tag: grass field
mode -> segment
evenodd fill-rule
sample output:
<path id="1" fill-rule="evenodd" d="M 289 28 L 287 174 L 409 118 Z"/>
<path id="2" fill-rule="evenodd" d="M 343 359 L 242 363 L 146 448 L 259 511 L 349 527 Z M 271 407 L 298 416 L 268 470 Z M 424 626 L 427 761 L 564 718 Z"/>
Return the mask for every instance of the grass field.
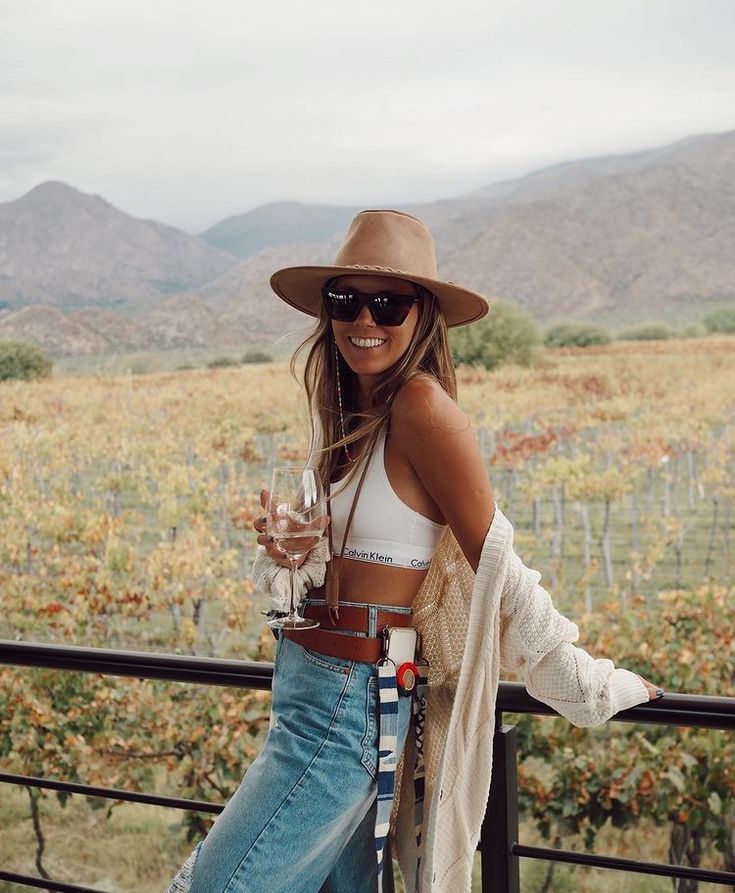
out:
<path id="1" fill-rule="evenodd" d="M 0 547 L 0 574 L 39 605 L 54 601 L 54 589 L 73 567 L 110 591 L 112 602 L 133 584 L 154 597 L 143 625 L 108 607 L 105 635 L 113 645 L 159 648 L 171 643 L 199 597 L 205 601 L 196 611 L 200 652 L 228 656 L 246 627 L 239 621 L 232 636 L 222 621 L 253 599 L 252 623 L 266 599 L 244 587 L 255 544 L 248 521 L 259 509 L 257 494 L 268 482 L 273 464 L 304 456 L 307 430 L 303 401 L 284 364 L 124 376 L 61 377 L 38 383 L 6 383 L 0 390 L 0 479 L 5 497 L 0 513 L 4 534 Z M 733 580 L 733 506 L 735 502 L 735 336 L 549 351 L 533 370 L 509 366 L 492 373 L 464 369 L 459 372 L 460 401 L 475 425 L 498 503 L 516 528 L 516 547 L 523 560 L 540 571 L 559 608 L 578 615 L 612 597 L 622 601 L 637 593 L 650 597 L 671 586 L 694 586 L 710 576 L 725 585 Z M 0 634 L 52 638 L 58 633 L 41 618 L 9 610 L 0 619 Z M 588 512 L 590 534 L 586 564 L 582 512 Z M 607 556 L 603 547 L 604 519 L 609 509 Z"/>
<path id="2" fill-rule="evenodd" d="M 87 886 L 112 893 L 165 893 L 168 884 L 193 848 L 181 839 L 179 811 L 136 804 L 118 804 L 108 821 L 104 809 L 94 810 L 81 796 L 72 796 L 63 810 L 53 796 L 47 796 L 40 808 L 46 844 L 43 864 L 55 879 Z M 34 859 L 36 845 L 29 819 L 29 802 L 26 792 L 4 786 L 0 807 L 0 864 L 7 871 L 36 875 Z M 549 889 L 555 893 L 672 893 L 672 881 L 663 878 L 556 864 Z M 600 832 L 596 852 L 653 861 L 668 861 L 666 831 L 644 822 L 636 831 L 634 846 L 630 837 L 608 825 Z M 541 893 L 547 875 L 549 864 L 524 858 L 521 862 L 521 890 L 525 893 Z M 522 822 L 519 841 L 528 845 L 549 846 L 531 827 Z M 22 893 L 27 888 L 0 881 L 0 893 Z M 473 892 L 480 891 L 480 854 L 476 858 Z M 584 851 L 581 841 L 571 838 L 563 842 L 563 848 Z M 711 884 L 701 884 L 699 893 L 718 893 L 724 888 Z M 704 858 L 703 865 L 716 864 Z"/>
<path id="3" fill-rule="evenodd" d="M 302 400 L 283 363 L 264 366 L 132 374 L 63 375 L 38 383 L 7 383 L 0 387 L 0 588 L 3 594 L 0 637 L 230 657 L 251 656 L 260 631 L 267 595 L 254 591 L 247 578 L 255 540 L 249 526 L 273 464 L 304 456 L 307 429 Z M 575 619 L 605 602 L 642 595 L 650 599 L 677 584 L 688 589 L 708 578 L 725 585 L 733 582 L 733 504 L 735 500 L 735 336 L 646 343 L 622 343 L 594 349 L 549 351 L 536 368 L 505 367 L 494 373 L 468 369 L 459 370 L 460 402 L 475 425 L 498 503 L 515 527 L 515 547 L 526 564 L 540 571 L 557 607 Z M 116 806 L 109 820 L 75 795 L 63 810 L 51 795 L 40 806 L 47 847 L 43 863 L 54 877 L 111 891 L 161 891 L 191 848 L 182 841 L 180 812 L 126 804 Z M 0 786 L 0 866 L 33 874 L 34 837 L 26 791 Z M 672 888 L 668 880 L 556 866 L 549 890 L 606 893 L 658 893 Z M 667 830 L 644 825 L 628 836 L 610 827 L 602 833 L 596 850 L 667 862 Z M 524 860 L 521 889 L 533 893 L 543 888 L 547 865 Z M 606 500 L 609 504 L 609 581 L 606 576 L 603 540 Z M 586 566 L 582 510 L 587 507 L 591 534 Z M 523 825 L 522 841 L 541 844 L 530 825 Z M 162 779 L 171 794 L 178 782 Z"/>

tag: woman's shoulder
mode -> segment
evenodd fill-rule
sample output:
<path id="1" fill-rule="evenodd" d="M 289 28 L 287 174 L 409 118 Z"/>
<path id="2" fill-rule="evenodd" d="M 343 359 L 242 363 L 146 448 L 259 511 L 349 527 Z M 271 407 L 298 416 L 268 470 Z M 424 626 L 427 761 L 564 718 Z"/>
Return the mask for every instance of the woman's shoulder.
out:
<path id="1" fill-rule="evenodd" d="M 421 411 L 421 407 L 446 406 L 456 403 L 436 378 L 428 373 L 423 372 L 415 374 L 402 384 L 393 402 L 391 409 L 392 414 L 403 414 Z"/>
<path id="2" fill-rule="evenodd" d="M 405 431 L 413 435 L 435 431 L 440 427 L 443 431 L 456 427 L 465 428 L 468 421 L 467 416 L 435 377 L 427 373 L 418 373 L 410 378 L 402 385 L 391 406 L 391 428 Z"/>

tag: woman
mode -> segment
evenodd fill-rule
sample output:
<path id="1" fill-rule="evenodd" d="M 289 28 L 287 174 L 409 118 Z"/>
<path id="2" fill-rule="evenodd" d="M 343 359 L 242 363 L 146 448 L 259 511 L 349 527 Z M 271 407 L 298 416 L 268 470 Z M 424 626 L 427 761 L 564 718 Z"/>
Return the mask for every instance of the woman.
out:
<path id="1" fill-rule="evenodd" d="M 471 323 L 488 313 L 488 303 L 478 294 L 437 278 L 432 237 L 421 221 L 400 211 L 363 211 L 355 217 L 333 267 L 296 267 L 274 272 L 270 283 L 281 299 L 318 319 L 305 369 L 317 469 L 331 492 L 332 539 L 339 580 L 338 595 L 324 587 L 324 562 L 309 561 L 299 570 L 306 614 L 321 621 L 318 629 L 278 631 L 271 726 L 263 749 L 206 838 L 196 848 L 169 890 L 196 893 L 256 893 L 267 890 L 306 893 L 354 893 L 392 888 L 390 859 L 383 856 L 389 821 L 406 891 L 470 891 L 472 861 L 490 785 L 495 699 L 500 668 L 519 671 L 530 693 L 578 725 L 596 725 L 663 692 L 637 675 L 571 645 L 580 631 L 554 608 L 535 571 L 526 568 L 512 548 L 512 525 L 498 508 L 470 422 L 456 403 L 456 382 L 447 339 L 447 326 Z M 379 635 L 384 625 L 416 627 L 429 665 L 425 723 L 410 689 L 397 697 L 397 724 L 383 712 L 390 695 L 378 694 Z M 265 518 L 256 520 L 259 549 L 275 594 L 288 562 L 264 533 Z M 395 734 L 382 736 L 380 764 L 377 752 L 382 723 Z M 418 760 L 423 743 L 425 778 Z"/>

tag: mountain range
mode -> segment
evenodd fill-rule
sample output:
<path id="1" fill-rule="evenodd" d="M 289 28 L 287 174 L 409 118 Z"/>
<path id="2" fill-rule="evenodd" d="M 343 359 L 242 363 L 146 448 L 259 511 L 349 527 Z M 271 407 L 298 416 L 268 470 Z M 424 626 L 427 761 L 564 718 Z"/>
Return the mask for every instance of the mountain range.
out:
<path id="1" fill-rule="evenodd" d="M 677 322 L 683 313 L 735 300 L 735 131 L 693 136 L 653 150 L 569 161 L 449 199 L 399 206 L 427 222 L 435 237 L 440 276 L 466 285 L 488 296 L 513 300 L 543 322 L 571 319 L 600 320 L 612 317 Z M 97 195 L 86 194 L 65 183 L 46 180 L 15 200 L 0 204 L 0 339 L 21 338 L 38 342 L 52 354 L 102 353 L 145 348 L 163 349 L 181 346 L 234 347 L 248 342 L 264 345 L 290 329 L 303 329 L 306 318 L 275 298 L 267 285 L 270 273 L 282 265 L 331 263 L 356 207 L 274 202 L 228 218 L 197 235 L 154 221 L 132 217 Z"/>

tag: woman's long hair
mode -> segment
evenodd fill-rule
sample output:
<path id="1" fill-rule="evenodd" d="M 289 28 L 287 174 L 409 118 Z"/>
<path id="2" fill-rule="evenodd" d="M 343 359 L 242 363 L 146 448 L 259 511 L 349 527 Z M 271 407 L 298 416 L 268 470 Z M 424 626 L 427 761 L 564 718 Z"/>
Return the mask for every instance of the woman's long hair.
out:
<path id="1" fill-rule="evenodd" d="M 392 403 L 402 386 L 417 373 L 425 373 L 434 377 L 455 401 L 457 396 L 455 371 L 449 347 L 447 325 L 434 294 L 416 283 L 412 283 L 423 301 L 419 310 L 419 318 L 410 343 L 400 359 L 376 378 L 369 407 L 358 410 L 359 387 L 357 377 L 342 357 L 336 345 L 329 317 L 323 304 L 314 331 L 295 350 L 289 367 L 295 378 L 298 355 L 310 345 L 304 369 L 304 382 L 310 415 L 312 454 L 318 457 L 314 463 L 324 486 L 335 477 L 336 470 L 343 465 L 343 447 L 360 441 L 360 447 L 351 451 L 353 460 L 344 481 L 345 485 L 352 479 L 363 459 L 373 447 L 381 427 L 389 416 Z M 345 436 L 341 436 L 337 387 L 338 374 L 340 383 Z"/>

